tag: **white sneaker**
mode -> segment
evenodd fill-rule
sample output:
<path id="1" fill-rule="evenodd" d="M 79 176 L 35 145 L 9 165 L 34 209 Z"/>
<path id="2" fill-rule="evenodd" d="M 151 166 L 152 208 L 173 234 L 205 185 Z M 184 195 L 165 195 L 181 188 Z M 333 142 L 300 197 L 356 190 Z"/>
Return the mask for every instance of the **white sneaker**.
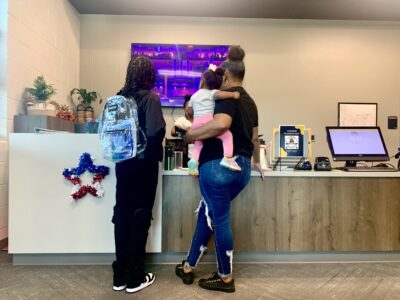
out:
<path id="1" fill-rule="evenodd" d="M 220 165 L 231 170 L 236 171 L 241 171 L 241 167 L 235 162 L 236 157 L 229 158 L 225 157 L 224 156 L 220 163 Z"/>
<path id="2" fill-rule="evenodd" d="M 145 276 L 144 280 L 139 286 L 133 287 L 126 287 L 126 292 L 129 293 L 134 293 L 143 289 L 149 286 L 155 281 L 155 277 L 154 274 L 150 273 L 147 273 Z"/>
<path id="3" fill-rule="evenodd" d="M 119 286 L 113 286 L 113 290 L 116 291 L 121 291 L 125 289 L 126 287 L 126 285 L 123 285 Z"/>

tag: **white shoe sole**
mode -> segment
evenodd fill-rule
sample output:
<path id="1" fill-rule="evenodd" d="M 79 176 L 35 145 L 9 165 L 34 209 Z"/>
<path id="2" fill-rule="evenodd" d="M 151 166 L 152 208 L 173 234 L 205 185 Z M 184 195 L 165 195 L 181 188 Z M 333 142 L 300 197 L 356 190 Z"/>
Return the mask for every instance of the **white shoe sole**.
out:
<path id="1" fill-rule="evenodd" d="M 155 275 L 151 273 L 149 273 L 147 274 L 151 274 L 152 278 L 150 281 L 146 282 L 145 282 L 141 284 L 137 287 L 133 288 L 126 288 L 126 292 L 129 293 L 134 293 L 139 291 L 149 286 L 154 283 L 155 279 Z"/>
<path id="2" fill-rule="evenodd" d="M 126 285 L 122 285 L 124 286 L 113 286 L 113 290 L 116 291 L 121 291 L 125 289 L 126 287 Z"/>
<path id="3" fill-rule="evenodd" d="M 241 170 L 241 168 L 239 167 L 235 167 L 225 163 L 221 162 L 220 161 L 220 166 L 221 166 L 233 171 L 240 172 Z"/>

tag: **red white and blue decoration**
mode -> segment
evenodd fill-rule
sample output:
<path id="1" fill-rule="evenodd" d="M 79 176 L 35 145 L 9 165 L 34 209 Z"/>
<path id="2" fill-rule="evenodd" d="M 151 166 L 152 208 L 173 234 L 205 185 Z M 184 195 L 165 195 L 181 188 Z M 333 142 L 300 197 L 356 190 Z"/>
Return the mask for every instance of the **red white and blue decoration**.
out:
<path id="1" fill-rule="evenodd" d="M 101 182 L 109 173 L 109 167 L 101 165 L 98 166 L 94 165 L 93 160 L 96 159 L 86 152 L 81 155 L 78 167 L 72 168 L 64 169 L 63 174 L 64 178 L 69 181 L 74 185 L 72 191 L 71 196 L 73 200 L 77 200 L 83 197 L 88 193 L 96 197 L 100 198 L 104 196 L 104 190 L 102 189 Z M 93 175 L 92 181 L 86 185 L 82 185 L 80 176 L 87 171 Z"/>

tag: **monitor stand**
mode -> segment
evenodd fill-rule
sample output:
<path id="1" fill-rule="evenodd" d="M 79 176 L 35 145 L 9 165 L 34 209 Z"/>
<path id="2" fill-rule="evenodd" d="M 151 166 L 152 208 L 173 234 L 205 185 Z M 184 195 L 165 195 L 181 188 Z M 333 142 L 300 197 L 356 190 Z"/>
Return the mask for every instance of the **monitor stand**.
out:
<path id="1" fill-rule="evenodd" d="M 345 162 L 345 167 L 356 167 L 357 161 L 351 160 L 349 160 Z"/>

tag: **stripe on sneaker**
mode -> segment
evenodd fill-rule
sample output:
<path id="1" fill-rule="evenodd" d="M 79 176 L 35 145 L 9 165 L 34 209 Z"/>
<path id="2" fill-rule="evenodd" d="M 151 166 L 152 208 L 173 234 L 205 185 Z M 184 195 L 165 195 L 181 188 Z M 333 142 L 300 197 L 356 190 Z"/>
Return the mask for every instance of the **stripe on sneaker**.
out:
<path id="1" fill-rule="evenodd" d="M 121 285 L 123 286 L 113 286 L 113 290 L 116 291 L 121 291 L 125 289 L 126 287 L 126 285 Z"/>
<path id="2" fill-rule="evenodd" d="M 145 281 L 138 286 L 133 288 L 126 288 L 126 292 L 129 293 L 134 293 L 149 286 L 150 285 L 155 281 L 155 277 L 153 273 L 147 273 L 145 276 Z"/>

